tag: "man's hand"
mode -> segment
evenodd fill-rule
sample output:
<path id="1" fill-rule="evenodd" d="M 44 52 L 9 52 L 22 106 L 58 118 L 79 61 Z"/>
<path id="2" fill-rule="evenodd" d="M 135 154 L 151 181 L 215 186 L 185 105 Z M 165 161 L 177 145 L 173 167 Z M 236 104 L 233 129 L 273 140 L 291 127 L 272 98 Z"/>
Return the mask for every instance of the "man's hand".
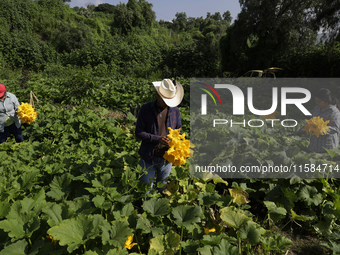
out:
<path id="1" fill-rule="evenodd" d="M 165 136 L 164 136 L 160 138 L 159 143 L 160 145 L 167 146 L 169 145 L 170 139 Z"/>

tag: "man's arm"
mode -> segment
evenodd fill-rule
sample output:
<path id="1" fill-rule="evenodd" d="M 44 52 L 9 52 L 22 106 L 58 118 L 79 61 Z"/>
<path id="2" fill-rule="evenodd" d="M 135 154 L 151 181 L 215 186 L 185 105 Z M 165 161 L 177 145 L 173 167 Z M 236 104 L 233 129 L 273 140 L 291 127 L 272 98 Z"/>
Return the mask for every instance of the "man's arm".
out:
<path id="1" fill-rule="evenodd" d="M 150 112 L 148 113 L 146 107 L 146 105 L 143 105 L 140 110 L 137 120 L 135 132 L 135 136 L 140 139 L 143 140 L 153 143 L 158 143 L 161 137 L 157 135 L 146 132 L 147 118 L 147 114 L 151 114 Z"/>
<path id="2" fill-rule="evenodd" d="M 181 118 L 181 114 L 179 108 L 175 109 L 177 110 L 176 115 L 176 129 L 180 129 L 181 132 L 179 133 L 182 133 L 182 127 Z"/>
<path id="3" fill-rule="evenodd" d="M 14 108 L 16 112 L 18 110 L 18 106 L 20 106 L 20 104 L 17 98 L 13 93 L 11 97 L 13 98 L 11 98 L 14 105 Z"/>

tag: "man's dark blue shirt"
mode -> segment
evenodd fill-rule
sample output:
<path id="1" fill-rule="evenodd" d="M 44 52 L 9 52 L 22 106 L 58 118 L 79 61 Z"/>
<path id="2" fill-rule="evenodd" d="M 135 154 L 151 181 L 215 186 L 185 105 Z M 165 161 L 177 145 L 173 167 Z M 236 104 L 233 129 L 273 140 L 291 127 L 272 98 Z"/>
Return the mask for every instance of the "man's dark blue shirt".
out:
<path id="1" fill-rule="evenodd" d="M 157 117 L 157 109 L 156 111 L 157 104 L 157 100 L 143 105 L 142 106 L 139 113 L 136 125 L 135 133 L 136 137 L 142 140 L 142 143 L 139 152 L 140 155 L 143 160 L 148 160 L 152 159 L 154 152 L 154 148 L 158 143 L 161 137 L 158 135 L 159 131 Z M 178 107 L 169 107 L 167 116 L 166 125 L 166 130 L 168 135 L 168 127 L 171 127 L 173 129 L 180 129 L 182 128 L 180 111 Z"/>

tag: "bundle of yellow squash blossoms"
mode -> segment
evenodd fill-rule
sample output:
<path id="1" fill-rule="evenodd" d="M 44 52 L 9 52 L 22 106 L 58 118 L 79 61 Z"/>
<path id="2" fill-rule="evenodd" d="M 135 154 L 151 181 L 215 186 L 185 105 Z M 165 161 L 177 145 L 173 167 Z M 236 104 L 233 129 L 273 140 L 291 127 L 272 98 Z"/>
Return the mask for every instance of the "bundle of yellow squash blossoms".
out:
<path id="1" fill-rule="evenodd" d="M 31 124 L 32 122 L 36 120 L 37 114 L 31 104 L 25 103 L 22 102 L 20 106 L 18 106 L 19 110 L 17 111 L 17 115 L 23 124 L 24 123 Z"/>
<path id="2" fill-rule="evenodd" d="M 309 120 L 306 120 L 307 123 L 302 130 L 306 132 L 306 133 L 310 133 L 312 135 L 316 135 L 318 138 L 319 136 L 320 135 L 326 135 L 329 128 L 330 127 L 326 125 L 331 121 L 324 121 L 323 118 L 318 117 L 314 117 Z"/>
<path id="3" fill-rule="evenodd" d="M 177 129 L 173 130 L 172 128 L 168 127 L 169 133 L 167 137 L 172 140 L 169 143 L 170 148 L 166 151 L 163 157 L 165 159 L 169 162 L 176 166 L 179 166 L 186 163 L 186 158 L 191 156 L 190 155 L 190 141 L 185 139 L 185 134 L 184 132 L 181 136 L 180 131 L 180 129 Z"/>

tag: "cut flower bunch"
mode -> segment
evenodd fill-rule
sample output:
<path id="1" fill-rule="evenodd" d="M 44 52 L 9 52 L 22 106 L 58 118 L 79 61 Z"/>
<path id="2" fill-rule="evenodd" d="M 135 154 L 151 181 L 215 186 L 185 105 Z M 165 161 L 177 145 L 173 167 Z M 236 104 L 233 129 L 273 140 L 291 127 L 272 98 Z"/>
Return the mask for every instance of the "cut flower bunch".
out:
<path id="1" fill-rule="evenodd" d="M 22 102 L 20 106 L 18 106 L 19 110 L 17 111 L 17 115 L 21 121 L 22 123 L 26 123 L 29 124 L 36 120 L 37 114 L 31 104 L 25 103 Z"/>
<path id="2" fill-rule="evenodd" d="M 310 133 L 312 135 L 316 135 L 318 138 L 319 136 L 320 135 L 326 135 L 329 128 L 330 127 L 326 125 L 330 122 L 329 120 L 325 122 L 323 119 L 323 118 L 318 117 L 314 117 L 309 120 L 306 120 L 307 123 L 302 130 L 306 132 L 306 133 Z"/>
<path id="3" fill-rule="evenodd" d="M 169 133 L 167 137 L 172 140 L 169 143 L 170 148 L 166 151 L 163 157 L 169 162 L 176 166 L 179 166 L 186 163 L 186 158 L 190 156 L 190 141 L 185 139 L 185 134 L 184 132 L 181 136 L 180 131 L 180 129 L 177 129 L 173 130 L 172 128 L 168 127 Z"/>

